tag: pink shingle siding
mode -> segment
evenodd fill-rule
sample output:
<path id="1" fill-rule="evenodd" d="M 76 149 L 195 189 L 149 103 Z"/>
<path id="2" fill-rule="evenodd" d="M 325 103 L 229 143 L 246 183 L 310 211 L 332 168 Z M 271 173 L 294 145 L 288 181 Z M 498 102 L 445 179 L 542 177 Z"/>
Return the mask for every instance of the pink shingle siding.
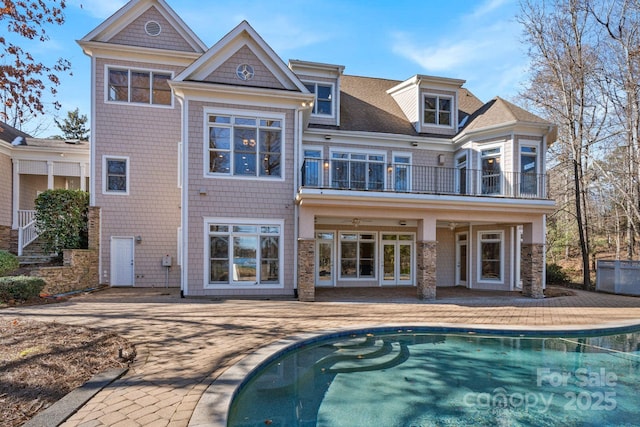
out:
<path id="1" fill-rule="evenodd" d="M 0 209 L 0 226 L 12 226 L 12 184 L 13 180 L 12 175 L 12 162 L 10 157 L 4 154 L 0 153 L 0 184 Z"/>
<path id="2" fill-rule="evenodd" d="M 178 144 L 181 138 L 181 114 L 176 100 L 171 108 L 133 104 L 104 102 L 105 64 L 146 69 L 160 69 L 177 73 L 180 68 L 146 63 L 133 63 L 121 61 L 98 59 L 96 63 L 96 122 L 92 128 L 95 140 L 95 193 L 95 205 L 102 208 L 102 232 L 101 251 L 102 261 L 101 282 L 109 283 L 110 267 L 110 240 L 112 236 L 125 237 L 141 236 L 142 242 L 134 246 L 136 286 L 159 286 L 165 283 L 165 271 L 160 262 L 162 256 L 168 254 L 177 259 L 177 229 L 180 224 L 180 191 L 178 187 Z M 103 194 L 102 181 L 102 160 L 104 155 L 129 157 L 129 195 Z M 169 286 L 179 286 L 179 268 L 173 267 L 169 279 Z"/>
<path id="3" fill-rule="evenodd" d="M 234 105 L 190 101 L 188 106 L 189 110 L 189 134 L 188 151 L 189 161 L 188 196 L 189 216 L 188 235 L 189 245 L 188 294 L 193 296 L 210 295 L 252 295 L 259 294 L 272 295 L 293 294 L 293 274 L 294 247 L 293 154 L 293 129 L 294 115 L 292 110 L 256 107 L 241 107 Z M 284 228 L 280 244 L 284 245 L 284 254 L 283 289 L 203 289 L 205 277 L 205 252 L 207 246 L 205 242 L 204 217 L 214 217 L 260 219 L 284 219 Z M 271 180 L 235 178 L 205 178 L 203 171 L 204 150 L 205 144 L 203 132 L 205 122 L 204 108 L 245 109 L 254 112 L 264 111 L 285 113 L 284 145 L 285 149 L 283 173 L 287 180 Z M 200 189 L 206 190 L 206 194 L 200 194 Z"/>
<path id="4" fill-rule="evenodd" d="M 285 89 L 284 87 L 269 70 L 256 56 L 249 47 L 245 46 L 241 48 L 224 63 L 203 80 L 208 82 L 267 88 L 280 89 Z M 255 74 L 250 80 L 244 81 L 240 80 L 236 74 L 237 67 L 242 64 L 250 64 L 254 69 Z"/>
<path id="5" fill-rule="evenodd" d="M 150 48 L 175 50 L 189 52 L 195 51 L 176 30 L 171 25 L 154 6 L 151 8 L 127 26 L 110 40 L 109 43 Z M 161 28 L 161 33 L 157 36 L 150 36 L 145 30 L 145 24 L 149 21 L 154 21 L 160 24 Z"/>

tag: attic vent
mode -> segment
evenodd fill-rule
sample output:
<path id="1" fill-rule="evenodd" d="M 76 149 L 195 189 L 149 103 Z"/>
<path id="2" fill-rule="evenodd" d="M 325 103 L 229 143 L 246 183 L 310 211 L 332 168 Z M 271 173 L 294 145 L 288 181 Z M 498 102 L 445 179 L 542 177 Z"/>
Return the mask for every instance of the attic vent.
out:
<path id="1" fill-rule="evenodd" d="M 153 36 L 158 36 L 161 32 L 161 27 L 159 23 L 155 21 L 148 21 L 145 25 L 145 30 L 148 35 Z"/>

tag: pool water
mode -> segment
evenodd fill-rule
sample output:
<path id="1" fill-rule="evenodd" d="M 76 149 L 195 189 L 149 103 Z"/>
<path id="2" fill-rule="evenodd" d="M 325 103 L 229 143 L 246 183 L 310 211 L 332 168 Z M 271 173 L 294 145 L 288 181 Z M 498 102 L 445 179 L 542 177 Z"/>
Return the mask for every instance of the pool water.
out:
<path id="1" fill-rule="evenodd" d="M 585 333 L 537 336 L 533 333 L 499 334 L 493 335 L 487 331 L 430 332 L 413 328 L 363 332 L 315 340 L 285 351 L 250 375 L 233 400 L 228 419 L 228 426 L 407 426 L 632 426 L 640 424 L 640 330 L 591 337 Z"/>

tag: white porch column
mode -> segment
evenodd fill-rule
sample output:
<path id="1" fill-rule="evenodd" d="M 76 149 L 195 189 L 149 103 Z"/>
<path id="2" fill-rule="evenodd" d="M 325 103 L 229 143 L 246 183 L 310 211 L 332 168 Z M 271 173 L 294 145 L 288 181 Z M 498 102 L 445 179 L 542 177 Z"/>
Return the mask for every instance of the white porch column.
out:
<path id="1" fill-rule="evenodd" d="M 47 189 L 52 190 L 54 187 L 53 164 L 53 162 L 51 161 L 47 161 L 47 179 L 48 177 L 47 185 Z"/>
<path id="2" fill-rule="evenodd" d="M 13 167 L 13 172 L 12 199 L 12 229 L 18 229 L 18 223 L 19 197 L 20 182 L 19 165 L 19 160 L 12 159 Z"/>
<path id="3" fill-rule="evenodd" d="M 80 166 L 80 188 L 82 191 L 86 191 L 86 165 L 83 163 L 81 163 Z"/>

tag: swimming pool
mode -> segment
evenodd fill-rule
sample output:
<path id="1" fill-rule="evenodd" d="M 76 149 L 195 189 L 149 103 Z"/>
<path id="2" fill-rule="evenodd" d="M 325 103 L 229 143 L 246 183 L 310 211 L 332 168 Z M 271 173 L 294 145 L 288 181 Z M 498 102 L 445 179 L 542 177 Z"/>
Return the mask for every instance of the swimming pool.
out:
<path id="1" fill-rule="evenodd" d="M 267 360 L 248 375 L 236 392 L 228 413 L 228 426 L 350 426 L 550 426 L 637 426 L 640 412 L 636 394 L 640 388 L 640 327 L 597 332 L 510 332 L 476 329 L 410 327 L 406 328 L 383 328 L 335 333 L 295 343 Z"/>

